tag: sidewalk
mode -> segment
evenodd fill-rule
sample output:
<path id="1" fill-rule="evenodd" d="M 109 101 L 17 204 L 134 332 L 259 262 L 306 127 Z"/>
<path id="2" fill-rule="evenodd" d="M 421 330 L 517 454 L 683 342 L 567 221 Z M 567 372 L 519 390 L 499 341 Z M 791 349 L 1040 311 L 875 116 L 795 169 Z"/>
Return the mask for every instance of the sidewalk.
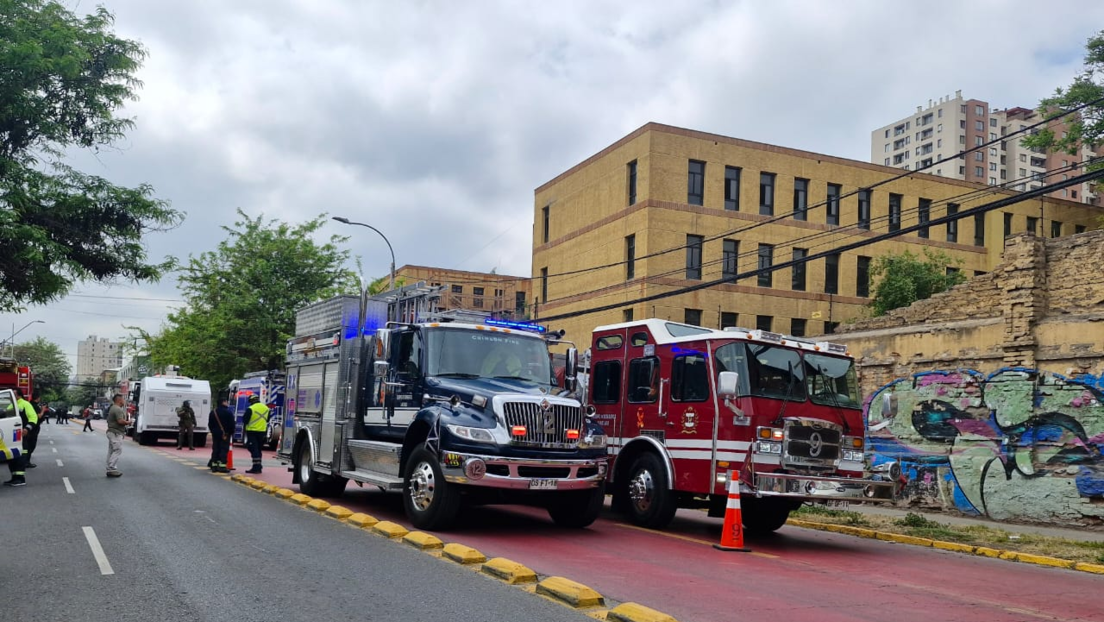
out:
<path id="1" fill-rule="evenodd" d="M 1066 527 L 1013 523 L 940 512 L 880 506 L 852 504 L 847 510 L 864 514 L 897 518 L 903 518 L 908 514 L 919 514 L 932 521 L 958 526 L 982 526 L 1014 533 L 1031 534 L 1079 541 L 1096 542 L 1104 542 L 1104 530 L 1096 530 L 1089 528 Z"/>

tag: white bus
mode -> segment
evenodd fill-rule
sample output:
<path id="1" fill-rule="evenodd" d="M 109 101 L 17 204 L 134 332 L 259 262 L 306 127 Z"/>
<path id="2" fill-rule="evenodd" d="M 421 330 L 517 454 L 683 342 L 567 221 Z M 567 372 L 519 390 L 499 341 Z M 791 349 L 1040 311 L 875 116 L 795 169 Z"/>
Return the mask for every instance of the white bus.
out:
<path id="1" fill-rule="evenodd" d="M 196 416 L 195 445 L 201 447 L 205 446 L 208 432 L 207 426 L 208 414 L 212 407 L 212 397 L 208 381 L 192 379 L 184 377 L 170 377 L 150 376 L 142 379 L 136 405 L 134 437 L 142 445 L 154 444 L 160 438 L 178 438 L 179 431 L 176 410 L 187 399 Z"/>

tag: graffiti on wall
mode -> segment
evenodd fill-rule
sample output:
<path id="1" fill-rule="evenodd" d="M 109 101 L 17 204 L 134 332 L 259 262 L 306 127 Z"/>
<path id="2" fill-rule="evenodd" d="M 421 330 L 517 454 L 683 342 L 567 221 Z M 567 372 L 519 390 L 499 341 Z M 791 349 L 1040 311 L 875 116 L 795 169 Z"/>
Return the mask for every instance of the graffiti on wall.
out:
<path id="1" fill-rule="evenodd" d="M 1104 377 L 1084 375 L 1071 378 L 1034 369 L 1008 368 L 987 375 L 971 370 L 940 371 L 919 373 L 884 386 L 867 399 L 865 413 L 868 423 L 867 445 L 874 465 L 893 460 L 899 461 L 904 479 L 903 500 L 911 505 L 950 508 L 995 519 L 1089 523 L 1104 519 Z"/>

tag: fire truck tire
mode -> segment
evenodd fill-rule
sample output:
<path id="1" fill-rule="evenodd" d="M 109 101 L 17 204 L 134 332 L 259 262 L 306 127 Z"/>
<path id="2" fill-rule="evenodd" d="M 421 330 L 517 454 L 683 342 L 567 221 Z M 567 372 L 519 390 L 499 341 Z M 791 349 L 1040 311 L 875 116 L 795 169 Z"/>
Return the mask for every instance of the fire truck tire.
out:
<path id="1" fill-rule="evenodd" d="M 461 500 L 459 492 L 456 487 L 446 483 L 437 456 L 423 445 L 415 449 L 407 462 L 404 477 L 403 499 L 405 512 L 415 527 L 430 530 L 440 530 L 448 528 L 455 520 L 460 508 Z"/>
<path id="2" fill-rule="evenodd" d="M 548 513 L 557 526 L 570 528 L 584 528 L 593 523 L 598 517 L 603 507 L 605 498 L 604 484 L 592 490 L 576 491 L 557 494 L 555 499 L 551 501 L 548 507 Z"/>
<path id="3" fill-rule="evenodd" d="M 638 525 L 650 528 L 659 529 L 667 526 L 674 517 L 677 509 L 677 500 L 674 492 L 670 489 L 665 469 L 659 458 L 651 451 L 639 454 L 629 471 L 628 488 L 628 512 L 630 520 Z"/>
<path id="4" fill-rule="evenodd" d="M 750 534 L 761 535 L 773 533 L 785 524 L 793 507 L 793 501 L 786 499 L 758 498 L 748 498 L 747 500 L 741 499 L 742 511 L 743 525 L 746 533 Z"/>

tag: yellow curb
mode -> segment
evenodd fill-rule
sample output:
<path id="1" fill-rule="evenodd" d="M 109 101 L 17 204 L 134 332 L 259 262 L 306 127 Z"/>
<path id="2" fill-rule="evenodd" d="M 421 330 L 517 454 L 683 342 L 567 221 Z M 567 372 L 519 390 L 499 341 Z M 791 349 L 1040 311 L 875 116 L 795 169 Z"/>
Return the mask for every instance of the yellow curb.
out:
<path id="1" fill-rule="evenodd" d="M 606 619 L 611 622 L 677 622 L 676 619 L 666 614 L 639 604 L 629 602 L 616 606 L 607 613 Z"/>
<path id="2" fill-rule="evenodd" d="M 925 547 L 931 547 L 933 543 L 933 539 L 921 538 L 912 536 L 882 532 L 876 532 L 876 539 L 886 541 Z"/>
<path id="3" fill-rule="evenodd" d="M 354 513 L 350 510 L 341 506 L 331 506 L 325 510 L 326 515 L 341 520 L 345 520 Z"/>
<path id="4" fill-rule="evenodd" d="M 372 528 L 372 532 L 390 538 L 401 538 L 410 532 L 404 527 L 393 522 L 387 521 L 377 522 Z"/>
<path id="5" fill-rule="evenodd" d="M 562 602 L 574 608 L 581 608 L 598 607 L 604 605 L 604 599 L 601 594 L 585 585 L 560 577 L 554 576 L 545 579 L 537 584 L 536 593 L 547 596 Z"/>
<path id="6" fill-rule="evenodd" d="M 482 568 L 482 572 L 493 576 L 510 584 L 531 583 L 536 582 L 537 578 L 535 572 L 521 564 L 504 558 L 498 557 L 490 560 L 483 564 Z"/>
<path id="7" fill-rule="evenodd" d="M 980 546 L 975 549 L 975 554 L 982 556 L 994 558 L 999 558 L 1001 554 L 1005 552 L 1001 550 L 995 549 L 988 547 L 982 547 Z"/>
<path id="8" fill-rule="evenodd" d="M 287 499 L 293 496 L 295 493 L 289 489 L 284 488 L 280 488 L 273 492 L 273 495 L 278 497 L 282 499 Z"/>
<path id="9" fill-rule="evenodd" d="M 967 545 L 959 543 L 945 542 L 936 540 L 932 542 L 933 548 L 950 551 L 963 553 L 974 554 L 976 547 L 971 545 Z"/>
<path id="10" fill-rule="evenodd" d="M 369 528 L 378 523 L 379 521 L 375 517 L 362 513 L 355 513 L 347 518 L 346 522 L 360 528 Z"/>
<path id="11" fill-rule="evenodd" d="M 297 493 L 290 496 L 289 500 L 299 505 L 304 505 L 312 501 L 312 498 L 308 496 L 301 493 Z"/>
<path id="12" fill-rule="evenodd" d="M 1072 561 L 1046 556 L 1017 552 L 1014 558 L 1018 561 L 1038 565 L 1063 568 L 1072 568 L 1076 563 Z"/>
<path id="13" fill-rule="evenodd" d="M 437 537 L 427 533 L 421 532 L 411 532 L 403 537 L 403 542 L 411 546 L 420 550 L 434 550 L 443 548 L 443 542 Z"/>
<path id="14" fill-rule="evenodd" d="M 254 489 L 259 490 L 266 488 L 264 487 L 270 484 L 261 480 L 255 480 L 250 482 L 249 481 L 249 486 Z"/>
<path id="15" fill-rule="evenodd" d="M 476 549 L 456 543 L 447 543 L 443 549 L 443 556 L 448 559 L 463 565 L 476 564 L 481 564 L 487 561 L 486 556 Z"/>
<path id="16" fill-rule="evenodd" d="M 1079 562 L 1073 565 L 1073 569 L 1080 571 L 1104 575 L 1104 565 Z"/>
<path id="17" fill-rule="evenodd" d="M 308 508 L 318 512 L 324 512 L 330 508 L 331 504 L 325 500 L 319 499 L 314 499 L 305 505 Z"/>
<path id="18" fill-rule="evenodd" d="M 268 484 L 262 488 L 262 492 L 269 494 L 273 494 L 281 488 L 276 485 L 272 484 Z"/>

